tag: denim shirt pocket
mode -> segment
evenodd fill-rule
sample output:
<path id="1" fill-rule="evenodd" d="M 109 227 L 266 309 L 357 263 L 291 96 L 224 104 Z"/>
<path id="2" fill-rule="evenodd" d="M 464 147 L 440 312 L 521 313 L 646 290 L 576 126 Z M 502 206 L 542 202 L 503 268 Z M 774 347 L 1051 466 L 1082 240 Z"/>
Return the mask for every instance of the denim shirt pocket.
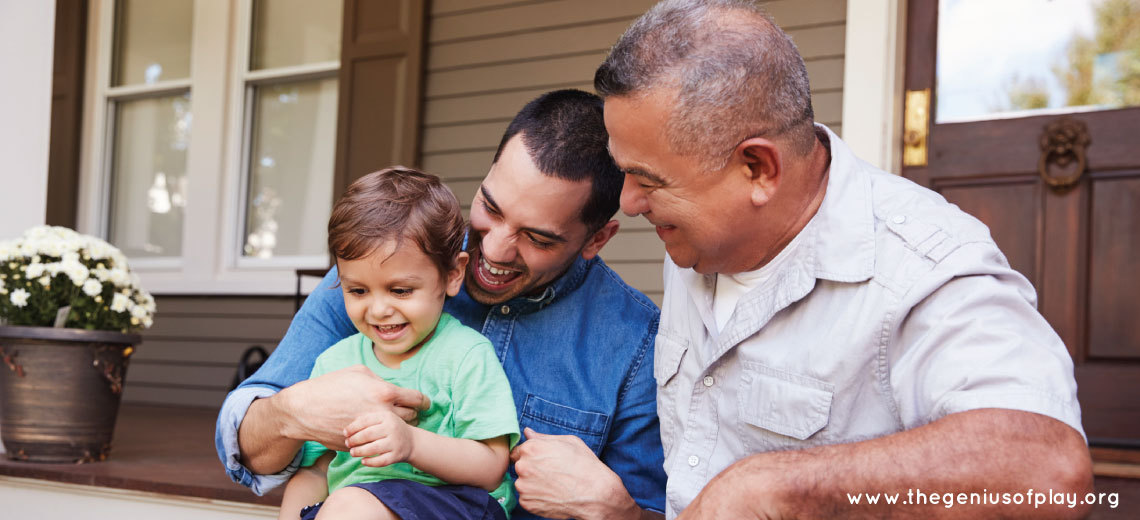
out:
<path id="1" fill-rule="evenodd" d="M 828 425 L 834 385 L 810 377 L 777 370 L 755 362 L 744 362 L 741 376 L 742 388 L 738 395 L 739 414 L 744 423 L 781 435 L 804 441 L 808 439 Z M 745 434 L 745 442 L 750 445 L 753 436 Z"/>
<path id="2" fill-rule="evenodd" d="M 520 430 L 528 427 L 539 433 L 559 435 L 573 435 L 578 437 L 598 456 L 605 442 L 610 419 L 609 415 L 596 412 L 585 411 L 544 399 L 533 394 L 528 394 L 524 403 L 520 419 Z"/>

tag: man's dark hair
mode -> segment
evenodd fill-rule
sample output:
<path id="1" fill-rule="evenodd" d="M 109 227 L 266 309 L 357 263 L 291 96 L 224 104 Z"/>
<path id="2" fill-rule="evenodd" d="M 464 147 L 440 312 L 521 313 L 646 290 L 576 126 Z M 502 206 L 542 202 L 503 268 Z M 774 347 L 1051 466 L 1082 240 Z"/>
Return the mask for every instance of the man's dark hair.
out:
<path id="1" fill-rule="evenodd" d="M 592 232 L 599 229 L 614 216 L 619 206 L 623 175 L 608 152 L 608 136 L 604 124 L 602 99 L 593 94 L 578 90 L 568 89 L 549 92 L 531 101 L 518 113 L 505 132 L 492 162 L 497 162 L 507 142 L 513 137 L 520 134 L 526 150 L 541 172 L 547 175 L 571 181 L 591 180 L 591 192 L 581 211 L 581 219 Z"/>

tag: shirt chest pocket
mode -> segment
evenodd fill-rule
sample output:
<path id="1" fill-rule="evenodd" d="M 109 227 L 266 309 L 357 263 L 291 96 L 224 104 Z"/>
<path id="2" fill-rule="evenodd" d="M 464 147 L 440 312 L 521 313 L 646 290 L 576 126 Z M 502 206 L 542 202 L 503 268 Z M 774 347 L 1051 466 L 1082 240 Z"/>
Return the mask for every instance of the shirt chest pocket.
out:
<path id="1" fill-rule="evenodd" d="M 681 361 L 688 348 L 688 341 L 680 336 L 662 331 L 658 333 L 655 339 L 654 366 L 654 377 L 659 387 L 666 387 L 674 375 L 678 372 Z"/>
<path id="2" fill-rule="evenodd" d="M 533 394 L 528 394 L 525 400 L 520 420 L 520 429 L 530 428 L 539 433 L 558 435 L 573 435 L 578 437 L 598 456 L 605 442 L 610 416 L 601 413 L 581 410 L 544 399 Z"/>
<path id="3" fill-rule="evenodd" d="M 738 395 L 738 403 L 742 432 L 745 442 L 755 449 L 769 449 L 780 447 L 778 441 L 773 440 L 764 441 L 758 438 L 765 436 L 758 428 L 804 442 L 828 425 L 834 385 L 809 377 L 776 370 L 758 363 L 744 362 L 741 378 L 742 387 Z"/>

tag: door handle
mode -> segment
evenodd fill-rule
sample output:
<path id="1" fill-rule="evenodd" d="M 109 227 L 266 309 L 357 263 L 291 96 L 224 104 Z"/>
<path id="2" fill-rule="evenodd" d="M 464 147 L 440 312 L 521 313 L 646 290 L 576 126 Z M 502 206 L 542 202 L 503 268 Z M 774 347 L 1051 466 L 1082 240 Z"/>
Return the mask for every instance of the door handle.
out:
<path id="1" fill-rule="evenodd" d="M 1091 141 L 1086 124 L 1082 121 L 1067 117 L 1063 117 L 1047 124 L 1039 138 L 1040 147 L 1042 152 L 1038 164 L 1038 172 L 1043 181 L 1057 192 L 1065 192 L 1077 183 L 1083 175 L 1087 167 L 1087 148 Z"/>
<path id="2" fill-rule="evenodd" d="M 927 166 L 927 141 L 929 130 L 930 88 L 920 90 L 910 90 L 906 92 L 905 99 L 903 138 L 903 166 Z"/>

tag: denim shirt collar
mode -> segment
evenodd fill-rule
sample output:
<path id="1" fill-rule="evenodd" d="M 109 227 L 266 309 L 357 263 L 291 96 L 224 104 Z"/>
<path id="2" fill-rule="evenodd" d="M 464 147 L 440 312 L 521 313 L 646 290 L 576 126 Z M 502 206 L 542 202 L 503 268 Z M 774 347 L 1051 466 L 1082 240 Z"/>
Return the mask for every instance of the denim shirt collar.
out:
<path id="1" fill-rule="evenodd" d="M 597 261 L 597 257 L 586 261 L 579 254 L 564 274 L 549 284 L 539 296 L 518 296 L 506 302 L 514 311 L 522 314 L 531 313 L 542 309 L 562 297 L 569 294 L 582 285 L 591 266 Z"/>

